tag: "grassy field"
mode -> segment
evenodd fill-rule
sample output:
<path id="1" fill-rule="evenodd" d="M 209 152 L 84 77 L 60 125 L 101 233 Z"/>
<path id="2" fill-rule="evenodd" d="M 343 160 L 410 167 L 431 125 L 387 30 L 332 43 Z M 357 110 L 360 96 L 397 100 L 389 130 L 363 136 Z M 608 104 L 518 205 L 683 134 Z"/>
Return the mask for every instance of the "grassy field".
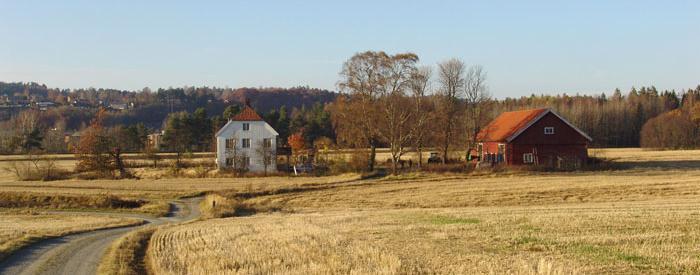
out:
<path id="1" fill-rule="evenodd" d="M 81 196 L 114 196 L 119 198 L 158 201 L 202 193 L 211 193 L 201 206 L 207 220 L 157 229 L 153 233 L 146 254 L 151 270 L 158 274 L 285 273 L 289 274 L 352 273 L 495 273 L 537 274 L 604 273 L 700 273 L 700 182 L 700 151 L 651 151 L 636 149 L 591 149 L 591 155 L 612 160 L 617 164 L 609 171 L 563 172 L 552 173 L 519 171 L 473 174 L 427 174 L 415 173 L 365 180 L 351 174 L 329 177 L 303 177 L 107 180 L 68 180 L 49 182 L 19 182 L 6 175 L 0 177 L 0 190 L 8 192 Z"/>
<path id="2" fill-rule="evenodd" d="M 0 259 L 4 258 L 9 253 L 27 244 L 40 239 L 64 235 L 77 232 L 82 232 L 102 228 L 139 224 L 143 221 L 138 219 L 109 217 L 104 215 L 72 214 L 51 214 L 30 212 L 6 211 L 0 211 L 0 246 Z"/>

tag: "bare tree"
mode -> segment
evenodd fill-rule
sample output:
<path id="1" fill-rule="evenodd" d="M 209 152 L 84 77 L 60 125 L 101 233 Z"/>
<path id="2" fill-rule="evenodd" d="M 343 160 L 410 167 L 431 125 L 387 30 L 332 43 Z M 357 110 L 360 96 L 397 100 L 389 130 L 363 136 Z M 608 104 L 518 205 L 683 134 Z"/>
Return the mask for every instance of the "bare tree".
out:
<path id="1" fill-rule="evenodd" d="M 470 155 L 471 150 L 475 148 L 477 136 L 481 129 L 481 126 L 485 123 L 488 118 L 488 105 L 490 102 L 490 98 L 486 84 L 486 73 L 481 65 L 474 65 L 469 68 L 466 74 L 464 87 L 465 111 L 465 126 L 467 135 L 466 140 L 467 142 L 465 160 L 468 160 Z"/>
<path id="2" fill-rule="evenodd" d="M 263 139 L 258 142 L 257 146 L 255 151 L 260 160 L 264 167 L 264 175 L 267 176 L 268 168 L 273 163 L 275 156 L 276 158 L 275 148 L 272 147 L 270 140 Z"/>
<path id="3" fill-rule="evenodd" d="M 412 78 L 417 72 L 416 64 L 419 58 L 414 54 L 408 53 L 390 56 L 385 69 L 384 79 L 381 89 L 381 95 L 378 106 L 382 112 L 379 118 L 379 126 L 378 132 L 381 138 L 389 144 L 392 163 L 392 173 L 398 174 L 398 166 L 401 157 L 406 151 L 406 147 L 410 145 L 414 136 L 412 121 L 416 110 L 411 106 L 411 100 L 405 94 L 410 88 Z"/>
<path id="4" fill-rule="evenodd" d="M 453 58 L 438 64 L 438 81 L 439 87 L 438 91 L 439 105 L 439 113 L 440 117 L 438 121 L 441 127 L 441 133 L 438 137 L 443 156 L 443 164 L 447 163 L 449 153 L 450 145 L 454 143 L 456 134 L 459 111 L 459 97 L 465 85 L 465 65 L 461 60 Z"/>
<path id="5" fill-rule="evenodd" d="M 410 87 L 412 94 L 414 114 L 413 122 L 414 142 L 414 146 L 418 155 L 418 167 L 422 167 L 423 160 L 422 151 L 429 133 L 428 122 L 431 116 L 430 113 L 430 102 L 426 97 L 429 89 L 431 74 L 432 76 L 432 69 L 426 66 L 418 69 L 412 76 L 410 82 Z"/>
<path id="6" fill-rule="evenodd" d="M 385 83 L 384 72 L 390 59 L 387 53 L 368 51 L 356 54 L 346 61 L 340 74 L 343 79 L 338 84 L 340 90 L 348 93 L 349 97 L 340 97 L 336 103 L 333 120 L 340 141 L 358 147 L 370 146 L 370 152 L 368 164 L 368 170 L 374 170 L 376 150 L 379 142 L 378 126 L 377 103 L 382 87 Z"/>

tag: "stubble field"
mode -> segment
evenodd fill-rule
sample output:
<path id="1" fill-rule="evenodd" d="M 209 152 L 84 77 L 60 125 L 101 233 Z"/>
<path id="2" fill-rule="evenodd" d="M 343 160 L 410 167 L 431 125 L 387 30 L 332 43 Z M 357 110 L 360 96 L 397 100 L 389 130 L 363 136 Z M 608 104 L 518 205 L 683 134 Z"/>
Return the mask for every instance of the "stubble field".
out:
<path id="1" fill-rule="evenodd" d="M 616 169 L 603 171 L 545 173 L 516 171 L 472 175 L 415 173 L 361 181 L 357 175 L 317 177 L 230 178 L 93 181 L 20 182 L 0 177 L 0 189 L 9 192 L 41 192 L 72 195 L 102 195 L 159 200 L 202 193 L 215 194 L 219 203 L 209 211 L 237 213 L 237 217 L 219 218 L 215 215 L 204 215 L 212 219 L 160 228 L 151 236 L 145 259 L 155 274 L 244 274 L 283 273 L 287 274 L 368 273 L 392 274 L 401 273 L 508 273 L 523 274 L 676 273 L 696 274 L 700 272 L 700 200 L 700 151 L 647 151 L 636 149 L 603 149 L 591 151 L 592 155 L 615 160 Z M 235 212 L 228 208 L 244 207 L 246 211 Z"/>
<path id="2" fill-rule="evenodd" d="M 243 201 L 249 205 L 273 205 L 285 211 L 250 216 L 208 220 L 159 230 L 153 235 L 148 253 L 153 269 L 160 274 L 255 274 L 276 273 L 301 274 L 354 273 L 358 274 L 435 273 L 445 274 L 502 273 L 528 274 L 673 273 L 695 274 L 700 272 L 700 205 L 700 151 L 647 151 L 623 149 L 595 152 L 600 156 L 616 159 L 621 168 L 613 171 L 562 173 L 528 173 L 520 172 L 473 176 L 458 175 L 444 176 L 414 174 L 375 180 L 356 181 L 325 188 L 315 188 L 249 198 Z"/>

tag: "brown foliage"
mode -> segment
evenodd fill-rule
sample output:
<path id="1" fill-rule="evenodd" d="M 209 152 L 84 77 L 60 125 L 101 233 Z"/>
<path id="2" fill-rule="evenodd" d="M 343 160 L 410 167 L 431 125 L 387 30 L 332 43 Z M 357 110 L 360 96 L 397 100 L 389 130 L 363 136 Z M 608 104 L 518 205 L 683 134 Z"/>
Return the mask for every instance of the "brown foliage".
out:
<path id="1" fill-rule="evenodd" d="M 640 134 L 641 147 L 656 148 L 684 149 L 697 147 L 700 143 L 698 139 L 700 131 L 699 124 L 694 122 L 690 113 L 677 109 L 663 114 L 651 119 L 644 125 Z"/>
<path id="2" fill-rule="evenodd" d="M 75 169 L 79 172 L 90 171 L 95 171 L 102 174 L 110 174 L 113 169 L 110 162 L 110 157 L 111 143 L 110 139 L 106 134 L 103 125 L 104 116 L 106 111 L 104 109 L 100 109 L 93 120 L 90 126 L 85 130 L 81 136 L 79 144 L 76 150 L 76 157 L 79 159 Z"/>

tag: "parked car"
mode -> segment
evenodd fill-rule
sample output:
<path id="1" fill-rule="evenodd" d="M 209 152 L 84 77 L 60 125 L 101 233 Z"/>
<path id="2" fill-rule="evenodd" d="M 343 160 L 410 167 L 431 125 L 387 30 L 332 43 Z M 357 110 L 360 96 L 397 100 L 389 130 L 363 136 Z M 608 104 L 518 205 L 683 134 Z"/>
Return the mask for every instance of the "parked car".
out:
<path id="1" fill-rule="evenodd" d="M 429 165 L 431 163 L 442 163 L 442 159 L 437 152 L 432 152 L 431 151 L 430 156 L 427 161 L 428 161 Z"/>

